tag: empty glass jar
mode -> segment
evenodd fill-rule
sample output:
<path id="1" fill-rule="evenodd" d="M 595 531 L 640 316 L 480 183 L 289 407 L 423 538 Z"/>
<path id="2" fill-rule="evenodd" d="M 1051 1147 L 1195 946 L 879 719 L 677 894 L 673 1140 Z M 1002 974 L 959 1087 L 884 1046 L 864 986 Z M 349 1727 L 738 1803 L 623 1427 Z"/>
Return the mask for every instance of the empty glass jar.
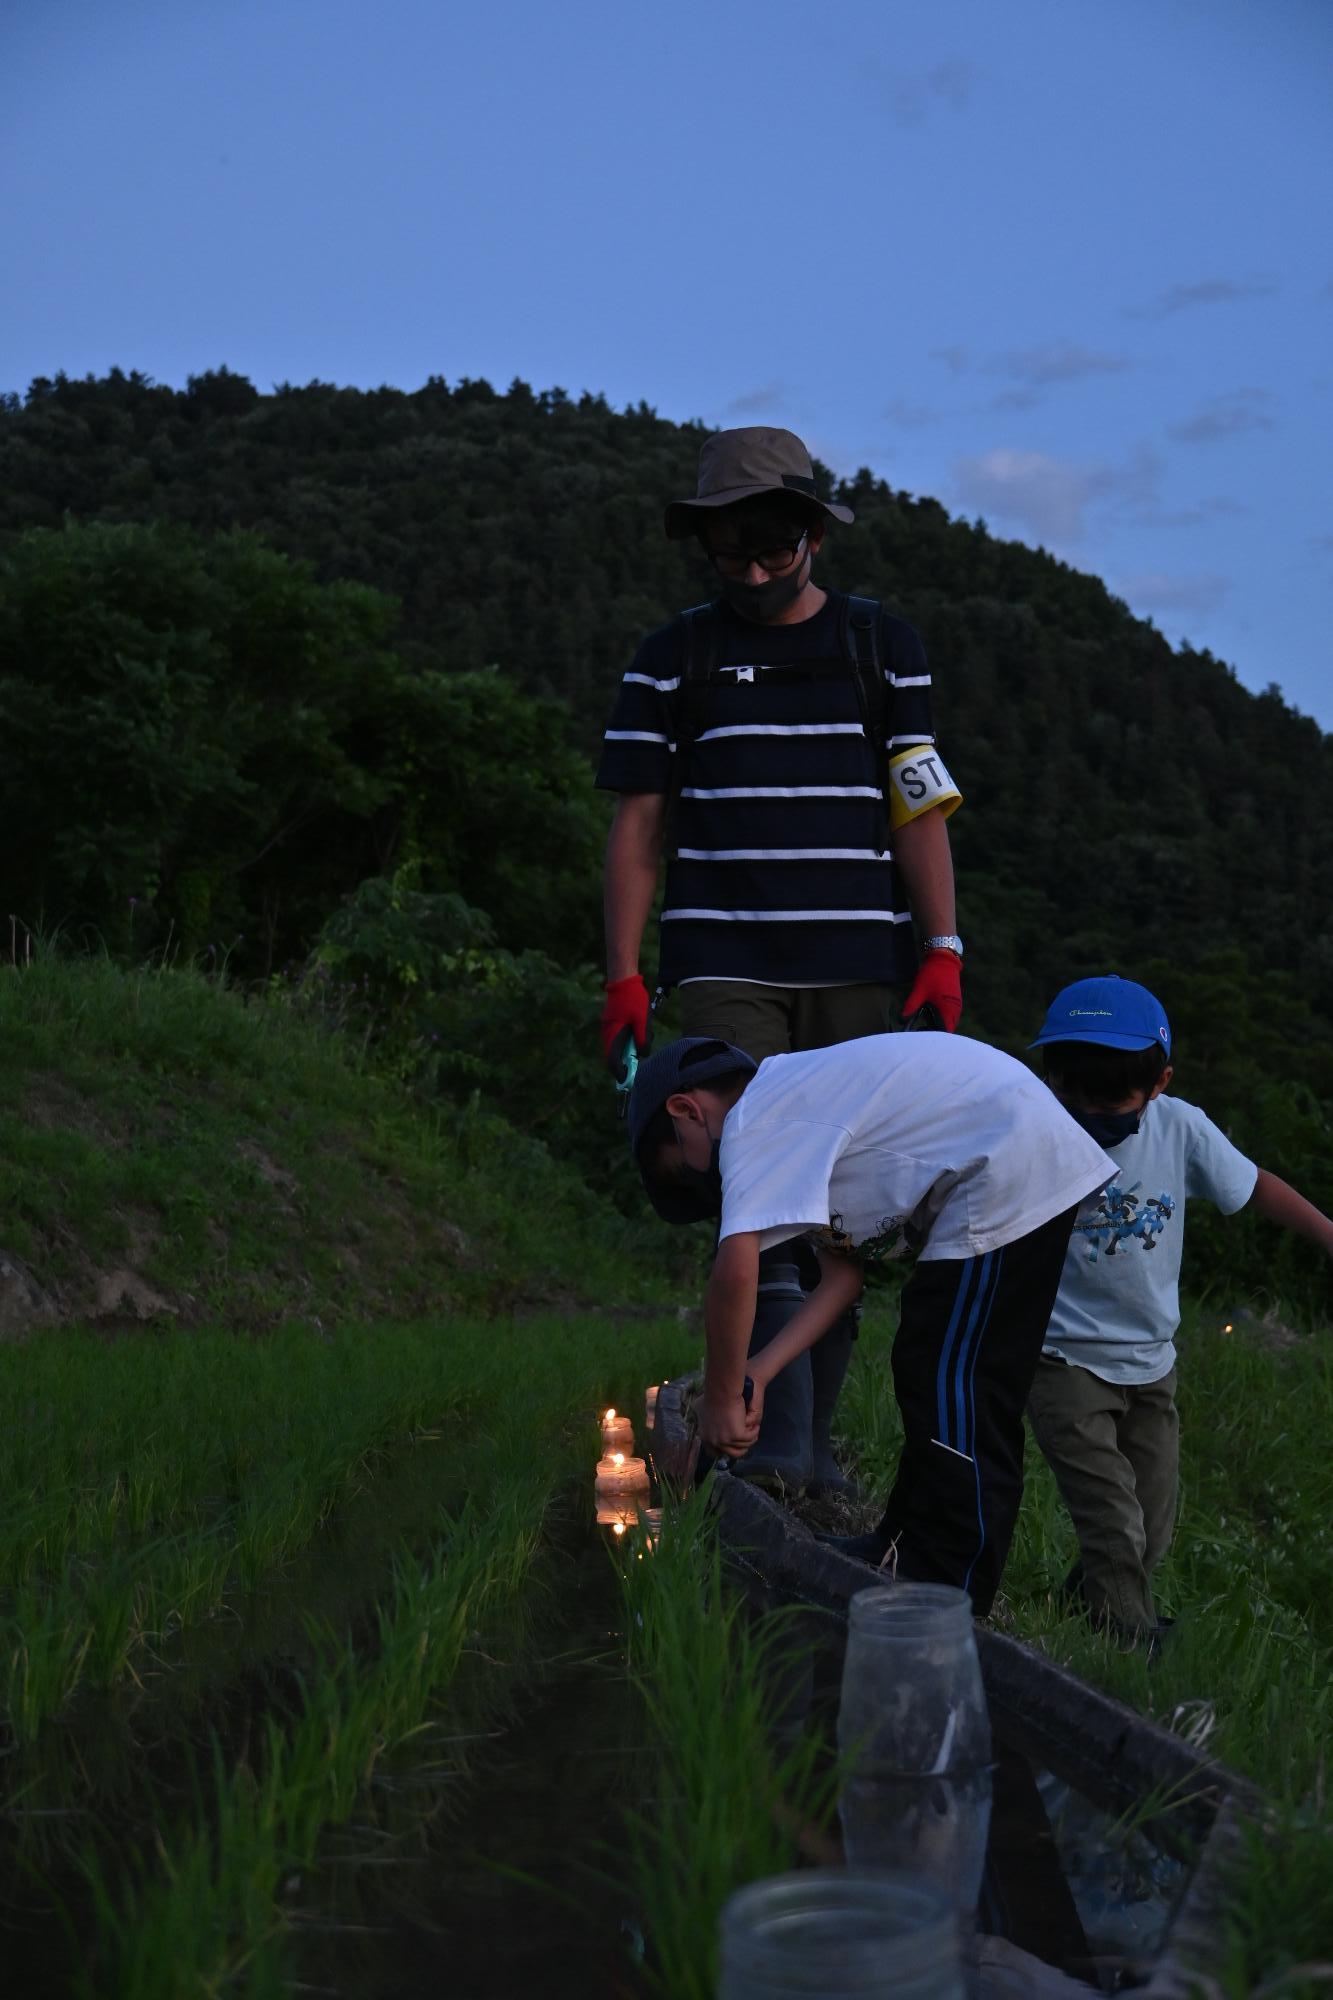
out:
<path id="1" fill-rule="evenodd" d="M 852 1867 L 902 1869 L 921 1874 L 948 1892 L 964 1920 L 974 1915 L 983 1870 L 991 1803 L 991 1738 L 969 1599 L 964 1592 L 943 1585 L 885 1584 L 859 1593 L 851 1602 L 838 1723 L 838 1744 L 847 1768 L 839 1809 L 848 1861 Z"/>
<path id="2" fill-rule="evenodd" d="M 898 1875 L 831 1868 L 803 1870 L 757 1882 L 733 1895 L 723 1909 L 721 1921 L 721 1966 L 717 2000 L 964 2000 L 958 1921 L 949 1899 L 931 1884 Z"/>

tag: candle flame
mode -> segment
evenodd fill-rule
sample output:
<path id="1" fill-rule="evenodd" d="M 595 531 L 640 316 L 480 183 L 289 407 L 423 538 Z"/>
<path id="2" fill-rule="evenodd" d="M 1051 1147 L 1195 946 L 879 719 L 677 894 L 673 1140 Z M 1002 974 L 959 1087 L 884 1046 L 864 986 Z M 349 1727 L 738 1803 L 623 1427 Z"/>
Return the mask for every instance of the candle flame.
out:
<path id="1" fill-rule="evenodd" d="M 626 1525 L 622 1520 L 617 1520 L 613 1525 L 613 1533 L 617 1536 L 622 1536 L 626 1531 Z"/>
<path id="2" fill-rule="evenodd" d="M 608 1422 L 616 1418 L 617 1413 L 614 1408 L 608 1408 L 604 1413 L 604 1421 Z"/>
<path id="3" fill-rule="evenodd" d="M 612 1453 L 612 1463 L 618 1466 L 625 1464 L 625 1455 L 621 1452 Z"/>
<path id="4" fill-rule="evenodd" d="M 1233 1331 L 1233 1324 L 1229 1322 L 1224 1325 L 1222 1330 L 1226 1335 Z"/>

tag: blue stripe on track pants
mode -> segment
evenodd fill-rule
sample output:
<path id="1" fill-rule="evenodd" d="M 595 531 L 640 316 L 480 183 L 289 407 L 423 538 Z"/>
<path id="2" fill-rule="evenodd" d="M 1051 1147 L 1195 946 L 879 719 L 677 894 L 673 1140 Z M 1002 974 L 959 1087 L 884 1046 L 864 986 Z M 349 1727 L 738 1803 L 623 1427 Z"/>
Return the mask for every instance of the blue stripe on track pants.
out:
<path id="1" fill-rule="evenodd" d="M 918 1263 L 903 1292 L 899 1327 L 892 1353 L 894 1385 L 906 1436 L 881 1530 L 897 1543 L 897 1575 L 904 1579 L 950 1583 L 970 1591 L 978 1616 L 990 1609 L 1007 1555 L 1022 1494 L 1023 1414 L 1062 1271 L 1074 1214 L 1072 1209 L 1013 1242 L 979 1257 Z"/>

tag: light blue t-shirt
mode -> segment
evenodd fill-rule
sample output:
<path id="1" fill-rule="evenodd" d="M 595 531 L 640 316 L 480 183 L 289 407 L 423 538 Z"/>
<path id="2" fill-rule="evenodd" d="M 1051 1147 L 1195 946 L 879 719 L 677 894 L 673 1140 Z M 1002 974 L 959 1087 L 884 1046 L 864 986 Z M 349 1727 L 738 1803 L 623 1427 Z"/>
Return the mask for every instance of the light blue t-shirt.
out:
<path id="1" fill-rule="evenodd" d="M 1164 1377 L 1175 1363 L 1185 1202 L 1203 1196 L 1228 1215 L 1242 1208 L 1254 1192 L 1258 1170 L 1198 1107 L 1164 1094 L 1148 1103 L 1139 1132 L 1106 1151 L 1117 1167 L 1115 1178 L 1083 1204 L 1076 1219 L 1043 1351 L 1084 1367 L 1108 1382 L 1147 1384 Z"/>

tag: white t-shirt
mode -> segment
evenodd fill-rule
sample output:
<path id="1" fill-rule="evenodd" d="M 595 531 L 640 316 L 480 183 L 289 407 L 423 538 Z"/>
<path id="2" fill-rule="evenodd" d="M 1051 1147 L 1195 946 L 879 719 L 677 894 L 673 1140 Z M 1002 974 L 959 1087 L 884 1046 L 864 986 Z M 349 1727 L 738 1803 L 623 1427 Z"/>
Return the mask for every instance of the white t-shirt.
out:
<path id="1" fill-rule="evenodd" d="M 1014 1058 L 962 1035 L 935 1032 L 883 1034 L 765 1060 L 724 1122 L 720 1151 L 723 1198 L 721 1237 L 757 1231 L 763 1249 L 803 1233 L 852 1249 L 868 1262 L 920 1252 L 923 1260 L 964 1259 L 1010 1243 L 1079 1202 L 1106 1181 L 1114 1164 L 1066 1113 L 1047 1087 Z"/>
<path id="2" fill-rule="evenodd" d="M 1086 1368 L 1108 1382 L 1148 1384 L 1165 1376 L 1177 1360 L 1173 1337 L 1180 1320 L 1178 1285 L 1183 1245 L 1184 1202 L 1206 1196 L 1226 1215 L 1243 1207 L 1254 1192 L 1258 1170 L 1197 1106 L 1163 1094 L 1148 1104 L 1138 1133 L 1107 1150 L 1116 1167 L 1115 1178 L 1086 1204 L 1076 1221 L 1043 1351 Z"/>

